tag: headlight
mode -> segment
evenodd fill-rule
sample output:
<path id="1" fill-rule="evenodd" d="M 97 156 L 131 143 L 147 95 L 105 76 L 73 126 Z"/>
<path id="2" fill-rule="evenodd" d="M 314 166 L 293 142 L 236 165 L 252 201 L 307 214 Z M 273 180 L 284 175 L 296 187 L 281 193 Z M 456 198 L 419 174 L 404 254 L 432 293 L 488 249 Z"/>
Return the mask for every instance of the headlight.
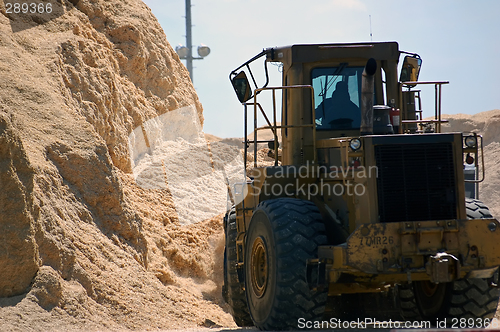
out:
<path id="1" fill-rule="evenodd" d="M 472 135 L 465 137 L 464 142 L 465 140 L 465 145 L 469 148 L 474 148 L 477 144 L 477 137 L 473 135 Z"/>
<path id="2" fill-rule="evenodd" d="M 349 143 L 351 149 L 354 151 L 358 150 L 361 146 L 361 140 L 358 138 L 353 138 L 352 140 L 351 138 L 350 145 Z"/>

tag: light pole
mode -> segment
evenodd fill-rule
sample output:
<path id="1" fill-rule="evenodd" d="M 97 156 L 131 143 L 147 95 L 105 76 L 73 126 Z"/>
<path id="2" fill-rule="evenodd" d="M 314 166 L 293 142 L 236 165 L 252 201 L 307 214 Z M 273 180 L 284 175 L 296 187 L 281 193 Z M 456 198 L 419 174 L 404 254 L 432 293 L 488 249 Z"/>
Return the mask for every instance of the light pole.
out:
<path id="1" fill-rule="evenodd" d="M 200 60 L 210 54 L 210 48 L 202 43 L 197 49 L 199 57 L 193 57 L 192 47 L 192 34 L 191 11 L 191 0 L 185 0 L 186 22 L 186 46 L 178 45 L 175 49 L 181 59 L 186 59 L 186 66 L 189 72 L 190 76 L 192 82 L 194 82 L 193 77 L 193 60 Z"/>
<path id="2" fill-rule="evenodd" d="M 185 0 L 185 9 L 186 17 L 185 15 L 186 23 L 186 45 L 188 49 L 188 54 L 186 60 L 186 64 L 188 71 L 189 71 L 191 80 L 193 81 L 193 66 L 192 59 L 193 61 L 192 50 L 192 34 L 191 13 L 191 0 Z"/>

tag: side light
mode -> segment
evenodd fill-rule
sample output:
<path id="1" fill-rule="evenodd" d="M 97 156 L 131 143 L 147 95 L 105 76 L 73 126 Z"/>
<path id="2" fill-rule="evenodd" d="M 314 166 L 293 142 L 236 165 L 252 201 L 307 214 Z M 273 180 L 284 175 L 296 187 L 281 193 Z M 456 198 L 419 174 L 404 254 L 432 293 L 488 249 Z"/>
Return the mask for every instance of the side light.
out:
<path id="1" fill-rule="evenodd" d="M 361 140 L 358 138 L 354 138 L 350 141 L 349 145 L 352 150 L 355 151 L 361 148 Z"/>
<path id="2" fill-rule="evenodd" d="M 464 141 L 465 145 L 469 148 L 473 148 L 476 147 L 477 143 L 477 137 L 473 135 L 472 135 L 465 137 Z"/>

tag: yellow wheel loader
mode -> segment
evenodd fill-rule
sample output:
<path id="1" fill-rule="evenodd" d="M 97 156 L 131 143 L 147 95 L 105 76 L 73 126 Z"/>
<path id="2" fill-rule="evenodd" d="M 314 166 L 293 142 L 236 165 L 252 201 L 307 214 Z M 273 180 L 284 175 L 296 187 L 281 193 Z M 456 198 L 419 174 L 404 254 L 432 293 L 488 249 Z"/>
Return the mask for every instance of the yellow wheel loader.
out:
<path id="1" fill-rule="evenodd" d="M 244 109 L 244 138 L 245 178 L 230 191 L 234 206 L 225 216 L 225 253 L 223 294 L 232 311 L 235 322 L 240 326 L 254 325 L 264 330 L 282 330 L 320 327 L 347 319 L 377 318 L 398 321 L 428 320 L 435 326 L 473 320 L 473 327 L 484 327 L 495 314 L 499 295 L 497 286 L 500 261 L 500 225 L 478 199 L 478 183 L 484 180 L 484 157 L 481 136 L 474 133 L 441 133 L 441 91 L 446 81 L 418 81 L 422 60 L 418 54 L 401 51 L 397 42 L 297 45 L 265 49 L 230 73 L 230 80 Z M 421 88 L 426 85 L 434 86 L 434 117 L 422 119 Z M 276 63 L 282 76 L 280 86 L 270 86 L 268 66 Z M 266 143 L 273 160 L 262 162 L 259 152 Z M 256 75 L 255 62 L 264 59 L 264 71 Z M 263 139 L 258 138 L 265 131 L 272 134 Z M 253 127 L 253 135 L 248 136 L 247 127 Z"/>

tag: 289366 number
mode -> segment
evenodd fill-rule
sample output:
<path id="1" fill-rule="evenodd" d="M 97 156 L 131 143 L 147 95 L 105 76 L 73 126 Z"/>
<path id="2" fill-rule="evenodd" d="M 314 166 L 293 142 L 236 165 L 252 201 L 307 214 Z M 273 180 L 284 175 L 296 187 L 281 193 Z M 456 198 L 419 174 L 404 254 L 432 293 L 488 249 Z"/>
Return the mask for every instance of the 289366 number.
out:
<path id="1" fill-rule="evenodd" d="M 21 13 L 26 14 L 28 13 L 33 14 L 37 13 L 39 14 L 48 13 L 48 14 L 52 13 L 52 3 L 13 3 L 5 2 L 6 10 L 6 14 L 19 14 Z"/>
<path id="2" fill-rule="evenodd" d="M 498 329 L 500 326 L 499 321 L 495 318 L 491 319 L 487 318 L 451 318 L 451 328 L 453 329 L 478 328 L 494 328 Z"/>

